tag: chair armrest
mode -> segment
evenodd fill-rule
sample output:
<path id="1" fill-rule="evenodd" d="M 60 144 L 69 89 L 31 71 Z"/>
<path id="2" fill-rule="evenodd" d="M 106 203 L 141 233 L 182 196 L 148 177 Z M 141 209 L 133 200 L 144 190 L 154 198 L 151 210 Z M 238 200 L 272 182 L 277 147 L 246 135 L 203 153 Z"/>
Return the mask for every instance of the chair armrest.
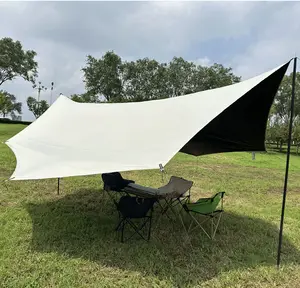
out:
<path id="1" fill-rule="evenodd" d="M 200 198 L 194 203 L 196 204 L 197 203 L 208 202 L 212 200 L 212 198 Z"/>

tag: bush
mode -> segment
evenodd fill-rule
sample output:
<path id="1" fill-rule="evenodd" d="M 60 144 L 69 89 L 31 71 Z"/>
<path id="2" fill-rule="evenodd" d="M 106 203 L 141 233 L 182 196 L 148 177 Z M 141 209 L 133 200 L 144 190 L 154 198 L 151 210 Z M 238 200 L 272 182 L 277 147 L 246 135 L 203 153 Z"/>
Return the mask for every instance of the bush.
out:
<path id="1" fill-rule="evenodd" d="M 8 118 L 0 118 L 0 123 L 13 124 L 18 124 L 29 125 L 33 122 L 26 121 L 12 120 Z"/>

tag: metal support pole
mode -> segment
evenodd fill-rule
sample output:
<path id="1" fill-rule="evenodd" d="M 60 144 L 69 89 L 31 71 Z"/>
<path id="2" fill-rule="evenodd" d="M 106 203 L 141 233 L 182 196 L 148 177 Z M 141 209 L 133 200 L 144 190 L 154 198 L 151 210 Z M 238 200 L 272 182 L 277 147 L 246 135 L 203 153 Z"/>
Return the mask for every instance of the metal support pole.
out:
<path id="1" fill-rule="evenodd" d="M 293 121 L 294 109 L 295 91 L 296 73 L 297 63 L 297 59 L 295 56 L 294 61 L 293 73 L 292 88 L 291 102 L 290 121 L 289 126 L 288 147 L 287 152 L 286 167 L 285 178 L 284 182 L 283 197 L 282 205 L 281 218 L 280 224 L 279 239 L 278 249 L 277 260 L 277 267 L 279 267 L 280 263 L 281 250 L 282 242 L 283 226 L 284 218 L 285 206 L 287 189 L 288 177 L 289 168 L 290 152 L 292 133 Z"/>
<path id="2" fill-rule="evenodd" d="M 60 189 L 59 191 L 60 187 L 60 178 L 58 178 L 58 184 L 57 191 L 57 195 L 59 195 Z"/>

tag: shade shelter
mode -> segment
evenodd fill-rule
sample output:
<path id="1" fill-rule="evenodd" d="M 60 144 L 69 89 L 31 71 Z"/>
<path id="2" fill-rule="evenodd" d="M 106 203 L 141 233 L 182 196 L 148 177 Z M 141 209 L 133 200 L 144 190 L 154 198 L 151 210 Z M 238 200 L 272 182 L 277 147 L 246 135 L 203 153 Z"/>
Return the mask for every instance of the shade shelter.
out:
<path id="1" fill-rule="evenodd" d="M 16 135 L 5 142 L 13 151 L 16 157 L 17 163 L 15 170 L 11 176 L 10 180 L 20 180 L 54 178 L 105 173 L 109 172 L 148 169 L 158 169 L 160 164 L 165 165 L 178 151 L 195 155 L 234 151 L 265 151 L 265 132 L 269 111 L 280 83 L 288 67 L 289 62 L 270 71 L 242 82 L 224 87 L 172 98 L 141 102 L 119 103 L 77 103 L 62 95 L 55 102 L 45 113 L 30 125 Z"/>
<path id="2" fill-rule="evenodd" d="M 178 151 L 196 156 L 213 153 L 243 151 L 265 151 L 265 132 L 270 109 L 277 91 L 290 63 L 290 60 L 275 69 L 236 84 L 173 98 L 133 103 L 76 103 L 62 95 L 55 102 L 40 118 L 6 142 L 16 156 L 17 165 L 9 180 L 21 180 L 55 178 L 105 173 L 110 172 L 149 169 L 158 169 L 161 165 L 165 165 Z M 286 191 L 287 173 L 285 180 L 284 196 Z M 289 138 L 288 158 L 290 149 L 290 136 Z"/>

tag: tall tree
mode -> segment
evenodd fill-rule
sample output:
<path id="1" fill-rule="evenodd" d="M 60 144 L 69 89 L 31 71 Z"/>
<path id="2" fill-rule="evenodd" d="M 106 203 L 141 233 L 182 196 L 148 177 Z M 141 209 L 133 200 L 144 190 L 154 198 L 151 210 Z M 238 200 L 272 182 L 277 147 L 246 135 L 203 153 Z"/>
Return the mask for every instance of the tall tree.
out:
<path id="1" fill-rule="evenodd" d="M 0 114 L 4 117 L 8 116 L 9 115 L 13 117 L 13 115 L 14 117 L 16 112 L 20 114 L 22 113 L 22 103 L 16 101 L 16 97 L 12 94 L 11 94 L 6 91 L 0 90 Z"/>
<path id="2" fill-rule="evenodd" d="M 155 60 L 152 60 L 148 58 L 144 58 L 136 61 L 127 62 L 123 63 L 123 96 L 121 100 L 126 101 L 133 101 L 135 102 L 149 100 L 153 100 L 161 98 L 165 98 L 169 96 L 168 88 L 165 83 L 166 82 L 167 72 L 166 64 L 164 63 L 161 64 Z"/>
<path id="3" fill-rule="evenodd" d="M 20 41 L 14 41 L 10 38 L 7 37 L 0 39 L 0 85 L 7 81 L 15 79 L 17 77 L 21 77 L 27 81 L 34 83 L 37 76 L 37 69 L 38 65 L 34 58 L 37 55 L 35 51 L 31 50 L 24 50 Z"/>
<path id="4" fill-rule="evenodd" d="M 294 122 L 294 126 L 293 133 L 292 137 L 294 142 L 295 142 L 297 148 L 296 149 L 296 154 L 299 154 L 300 140 L 300 122 L 298 118 L 297 121 Z"/>
<path id="5" fill-rule="evenodd" d="M 177 96 L 214 88 L 239 82 L 240 78 L 234 75 L 231 68 L 227 68 L 218 63 L 210 67 L 203 67 L 187 61 L 180 57 L 175 57 L 168 63 L 160 63 L 153 59 L 146 58 L 128 62 L 123 62 L 120 57 L 110 50 L 100 59 L 96 59 L 89 55 L 87 59 L 87 63 L 85 68 L 83 68 L 86 87 L 87 91 L 93 95 L 102 95 L 110 102 L 133 101 L 143 101 Z M 75 98 L 80 102 L 83 98 Z"/>
<path id="6" fill-rule="evenodd" d="M 92 94 L 87 92 L 88 93 L 78 94 L 74 94 L 70 95 L 70 99 L 76 102 L 81 102 L 81 103 L 85 102 L 90 103 L 97 103 L 101 102 L 99 98 L 99 96 L 95 95 Z"/>
<path id="7" fill-rule="evenodd" d="M 112 101 L 116 98 L 119 98 L 122 94 L 122 62 L 121 58 L 112 51 L 108 51 L 100 60 L 95 58 L 90 55 L 87 56 L 87 62 L 86 66 L 82 69 L 84 73 L 85 83 L 87 92 L 97 96 L 103 95 L 107 101 Z"/>
<path id="8" fill-rule="evenodd" d="M 291 72 L 291 74 L 287 76 L 285 75 L 282 81 L 275 98 L 274 104 L 275 110 L 275 114 L 277 114 L 280 118 L 283 124 L 284 123 L 288 123 L 290 115 L 291 102 L 292 88 L 292 79 L 293 75 Z M 295 95 L 294 116 L 294 121 L 298 119 L 297 118 L 300 114 L 300 89 L 299 91 L 300 85 L 300 73 L 298 72 L 297 71 L 296 78 Z"/>
<path id="9" fill-rule="evenodd" d="M 241 77 L 237 76 L 232 72 L 232 68 L 227 68 L 220 64 L 216 63 L 209 67 L 204 67 L 204 71 L 201 71 L 204 77 L 203 76 L 204 81 L 203 81 L 202 85 L 203 90 L 213 89 L 229 85 L 240 82 L 241 81 Z"/>
<path id="10" fill-rule="evenodd" d="M 181 57 L 174 57 L 170 62 L 167 67 L 168 71 L 168 77 L 166 85 L 170 88 L 170 93 L 169 97 L 174 97 L 190 93 L 197 92 L 197 66 L 193 62 L 189 62 L 185 60 Z"/>
<path id="11" fill-rule="evenodd" d="M 31 111 L 34 115 L 37 118 L 41 116 L 49 107 L 49 105 L 46 100 L 37 101 L 34 97 L 29 96 L 27 99 L 27 104 L 29 111 Z"/>
<path id="12" fill-rule="evenodd" d="M 279 130 L 280 126 L 278 123 L 278 116 L 275 115 L 275 106 L 273 105 L 272 104 L 268 118 L 266 133 L 266 140 L 271 143 L 277 142 L 277 148 L 279 148 Z"/>
<path id="13" fill-rule="evenodd" d="M 290 117 L 291 98 L 292 90 L 292 79 L 293 75 L 292 72 L 289 76 L 285 75 L 282 81 L 275 98 L 272 110 L 273 114 L 272 115 L 273 119 L 277 119 L 271 123 L 269 129 L 276 131 L 276 134 L 274 131 L 273 133 L 276 137 L 276 142 L 280 144 L 280 151 L 282 151 L 283 144 L 287 141 L 288 133 L 288 129 Z M 299 71 L 296 75 L 295 100 L 294 110 L 293 127 L 297 123 L 300 116 L 300 75 Z"/>
<path id="14" fill-rule="evenodd" d="M 235 83 L 240 82 L 241 78 L 237 76 L 232 72 L 232 68 L 227 68 L 220 64 L 216 63 L 209 67 L 204 67 L 200 65 L 196 65 L 192 62 L 189 62 L 180 57 L 181 58 L 174 57 L 172 61 L 168 64 L 168 73 L 169 75 L 168 84 L 172 91 L 172 97 L 177 96 L 216 88 L 221 87 Z"/>

